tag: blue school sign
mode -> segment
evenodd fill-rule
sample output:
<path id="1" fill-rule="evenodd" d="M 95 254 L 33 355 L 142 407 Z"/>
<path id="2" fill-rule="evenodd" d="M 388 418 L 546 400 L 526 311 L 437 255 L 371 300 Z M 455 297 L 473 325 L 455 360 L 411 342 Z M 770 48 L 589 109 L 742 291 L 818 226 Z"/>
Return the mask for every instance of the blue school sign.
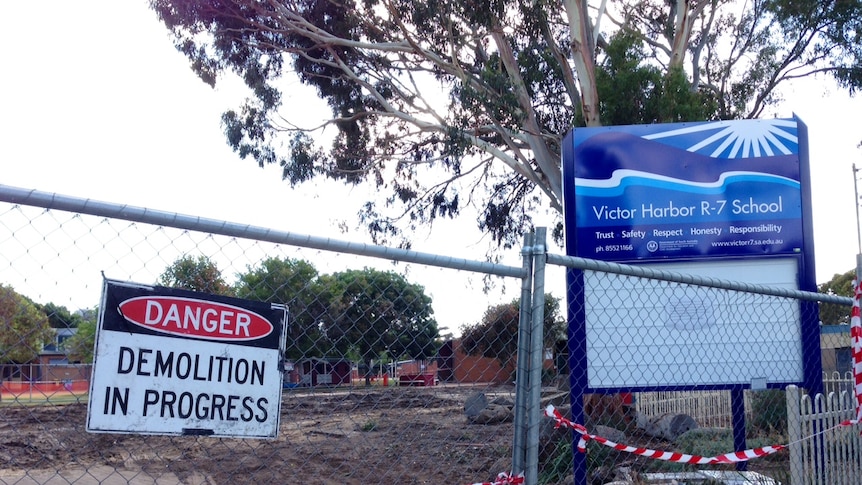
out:
<path id="1" fill-rule="evenodd" d="M 574 237 L 568 238 L 570 254 L 611 261 L 640 261 L 710 257 L 799 254 L 804 247 L 802 195 L 799 149 L 799 126 L 796 120 L 746 120 L 730 122 L 633 126 L 575 130 L 571 138 L 571 156 L 566 164 L 568 179 L 567 228 L 576 228 Z"/>
<path id="2" fill-rule="evenodd" d="M 564 140 L 563 163 L 566 248 L 569 255 L 653 267 L 669 271 L 816 292 L 808 167 L 807 127 L 797 118 L 579 128 L 572 131 Z M 568 274 L 570 309 L 570 354 L 582 357 L 583 375 L 575 380 L 587 391 L 713 388 L 745 388 L 753 386 L 783 387 L 790 383 L 817 389 L 820 377 L 817 305 L 787 299 L 778 302 L 755 296 L 748 306 L 767 305 L 773 316 L 754 322 L 739 309 L 695 289 L 678 286 L 663 295 L 663 302 L 634 302 L 632 285 L 643 282 L 601 279 L 572 270 Z M 745 353 L 758 357 L 741 360 Z M 626 335 L 638 335 L 630 342 Z"/>
<path id="3" fill-rule="evenodd" d="M 567 255 L 638 265 L 670 271 L 805 291 L 816 291 L 808 159 L 807 127 L 798 118 L 575 128 L 563 141 L 564 218 Z M 645 391 L 731 389 L 737 450 L 745 444 L 742 390 L 800 385 L 815 393 L 822 389 L 818 311 L 816 303 L 748 295 L 744 307 L 732 303 L 727 293 L 703 291 L 689 285 L 672 285 L 662 290 L 661 299 L 647 296 L 655 291 L 649 282 L 625 277 L 615 278 L 577 270 L 567 271 L 569 310 L 569 357 L 573 420 L 583 419 L 583 394 Z M 576 457 L 576 482 L 581 484 L 578 461 Z"/>

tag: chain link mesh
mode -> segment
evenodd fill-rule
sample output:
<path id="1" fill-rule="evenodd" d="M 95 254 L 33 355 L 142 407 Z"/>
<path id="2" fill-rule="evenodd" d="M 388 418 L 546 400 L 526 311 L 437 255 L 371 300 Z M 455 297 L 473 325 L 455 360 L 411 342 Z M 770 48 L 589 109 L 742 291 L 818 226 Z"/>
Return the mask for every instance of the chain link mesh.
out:
<path id="1" fill-rule="evenodd" d="M 568 365 L 561 375 L 571 376 L 571 381 L 560 380 L 559 390 L 568 391 L 571 384 L 602 393 L 585 393 L 582 422 L 588 432 L 630 447 L 707 457 L 738 451 L 734 437 L 734 393 L 726 387 L 746 384 L 753 388 L 738 391 L 744 426 L 746 449 L 786 444 L 795 439 L 811 440 L 811 435 L 789 430 L 786 392 L 774 387 L 776 383 L 803 381 L 802 360 L 821 359 L 820 341 L 816 342 L 816 355 L 803 355 L 799 320 L 818 321 L 818 306 L 795 298 L 583 269 L 581 280 L 576 278 L 568 294 L 584 296 L 582 302 L 576 298 L 570 313 L 585 321 L 581 332 L 570 333 Z M 791 478 L 790 454 L 786 450 L 739 465 L 733 464 L 707 466 L 660 460 L 616 450 L 590 440 L 585 457 L 588 483 L 727 483 L 744 469 L 749 483 L 788 484 Z M 539 483 L 573 483 L 571 433 L 546 423 L 543 436 Z M 823 372 L 825 392 L 843 392 L 842 407 L 834 406 L 829 415 L 851 420 L 855 414 L 852 402 L 852 376 L 848 373 Z M 859 450 L 860 441 L 842 432 L 833 437 L 847 450 Z M 688 389 L 641 392 L 626 392 L 615 389 L 646 387 Z M 568 400 L 553 404 L 566 418 L 573 419 Z M 851 345 L 848 332 L 841 347 Z"/>
<path id="2" fill-rule="evenodd" d="M 3 204 L 0 210 L 0 283 L 36 308 L 57 308 L 54 317 L 92 317 L 100 299 L 103 278 L 147 284 L 166 284 L 193 290 L 286 304 L 290 312 L 279 433 L 275 440 L 85 433 L 90 363 L 66 339 L 60 328 L 47 335 L 34 335 L 38 325 L 5 325 L 0 343 L 0 428 L 0 483 L 304 483 L 308 484 L 469 483 L 508 469 L 511 461 L 513 379 L 509 355 L 498 354 L 511 346 L 507 332 L 484 340 L 468 354 L 455 335 L 463 324 L 476 327 L 484 309 L 513 300 L 500 294 L 520 290 L 520 279 L 493 280 L 496 291 L 482 293 L 486 275 L 309 249 L 54 210 Z M 478 415 L 478 410 L 496 406 L 505 413 Z"/>
<path id="3" fill-rule="evenodd" d="M 313 484 L 468 483 L 492 479 L 512 466 L 519 299 L 476 291 L 488 282 L 486 274 L 339 253 L 35 207 L 2 204 L 0 212 L 0 314 L 9 315 L 27 307 L 49 317 L 45 325 L 19 324 L 7 317 L 0 341 L 0 483 L 264 483 L 275 480 Z M 85 329 L 95 316 L 104 277 L 286 304 L 290 311 L 279 435 L 272 440 L 85 433 L 90 370 Z M 717 388 L 737 379 L 797 379 L 800 337 L 794 323 L 817 307 L 787 298 L 587 270 L 585 303 L 592 315 L 601 315 L 579 341 L 567 343 L 566 297 L 581 290 L 570 288 L 566 295 L 545 295 L 541 403 L 567 411 L 571 383 L 583 377 L 593 386 L 683 386 L 713 382 Z M 733 451 L 731 392 L 709 390 L 590 394 L 585 399 L 585 425 L 590 432 L 629 445 L 708 456 Z M 787 408 L 782 390 L 743 392 L 747 444 L 751 447 L 788 442 Z M 704 468 L 639 458 L 590 443 L 586 457 L 590 483 L 641 479 L 648 473 L 689 473 Z M 572 433 L 543 418 L 539 430 L 538 484 L 572 483 Z M 748 470 L 788 484 L 788 455 L 779 453 L 752 463 Z M 506 295 L 523 290 L 520 278 L 501 278 L 493 283 Z M 850 389 L 844 375 L 830 376 L 827 389 Z M 592 376 L 571 375 L 572 369 L 581 369 L 589 358 Z M 715 466 L 713 470 L 732 470 L 734 466 Z M 583 343 L 584 353 L 570 353 Z M 63 326 L 78 327 L 75 336 Z M 468 307 L 482 310 L 469 317 Z"/>

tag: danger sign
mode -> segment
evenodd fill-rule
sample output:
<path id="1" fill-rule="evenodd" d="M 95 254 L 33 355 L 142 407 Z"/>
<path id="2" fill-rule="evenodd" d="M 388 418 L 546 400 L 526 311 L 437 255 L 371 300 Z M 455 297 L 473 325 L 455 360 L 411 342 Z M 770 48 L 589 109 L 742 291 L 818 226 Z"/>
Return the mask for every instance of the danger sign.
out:
<path id="1" fill-rule="evenodd" d="M 106 280 L 100 312 L 88 411 L 87 431 L 97 432 L 273 438 L 277 436 L 282 388 L 281 359 L 285 345 L 286 309 L 282 306 L 168 288 L 147 286 Z"/>
<path id="2" fill-rule="evenodd" d="M 119 309 L 123 316 L 131 323 L 163 333 L 178 335 L 186 335 L 211 340 L 231 341 L 260 339 L 270 334 L 273 330 L 273 325 L 263 317 L 251 311 L 230 305 L 188 298 L 170 297 L 156 297 L 147 296 L 129 299 L 121 303 Z"/>

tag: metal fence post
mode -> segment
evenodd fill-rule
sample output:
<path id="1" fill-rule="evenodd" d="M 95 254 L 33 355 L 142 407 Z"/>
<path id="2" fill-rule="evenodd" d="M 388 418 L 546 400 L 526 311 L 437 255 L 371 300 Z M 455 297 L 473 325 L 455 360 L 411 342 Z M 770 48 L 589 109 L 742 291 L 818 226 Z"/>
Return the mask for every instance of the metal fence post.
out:
<path id="1" fill-rule="evenodd" d="M 532 329 L 530 333 L 530 359 L 529 382 L 530 388 L 528 410 L 526 472 L 526 484 L 531 485 L 538 483 L 538 462 L 540 421 L 542 414 L 541 406 L 542 368 L 544 349 L 543 329 L 544 317 L 545 272 L 546 244 L 546 228 L 540 227 L 536 229 L 532 247 L 533 267 Z"/>
<path id="2" fill-rule="evenodd" d="M 530 337 L 532 322 L 532 273 L 533 259 L 532 250 L 534 234 L 530 233 L 524 236 L 523 248 L 521 252 L 525 274 L 522 280 L 521 294 L 519 312 L 519 329 L 517 350 L 516 387 L 515 394 L 513 447 L 512 464 L 512 473 L 517 474 L 524 471 L 524 461 L 526 457 L 526 440 L 527 398 L 529 387 L 528 371 L 530 344 Z"/>

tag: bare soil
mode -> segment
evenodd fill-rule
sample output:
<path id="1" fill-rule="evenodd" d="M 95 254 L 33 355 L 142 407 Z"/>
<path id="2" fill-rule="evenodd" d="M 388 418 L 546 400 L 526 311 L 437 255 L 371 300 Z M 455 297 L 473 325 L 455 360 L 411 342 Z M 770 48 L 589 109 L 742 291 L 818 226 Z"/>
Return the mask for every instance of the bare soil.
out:
<path id="1" fill-rule="evenodd" d="M 293 483 L 330 485 L 341 484 L 466 484 L 488 480 L 506 470 L 511 458 L 512 424 L 469 425 L 462 409 L 467 396 L 480 390 L 492 397 L 496 394 L 511 396 L 511 386 L 496 389 L 440 386 L 431 388 L 359 387 L 342 389 L 286 391 L 283 396 L 279 438 L 268 440 L 157 436 L 130 434 L 90 434 L 85 431 L 87 404 L 27 406 L 5 405 L 0 408 L 0 483 L 51 483 L 66 476 L 60 483 L 123 483 L 272 484 Z"/>

